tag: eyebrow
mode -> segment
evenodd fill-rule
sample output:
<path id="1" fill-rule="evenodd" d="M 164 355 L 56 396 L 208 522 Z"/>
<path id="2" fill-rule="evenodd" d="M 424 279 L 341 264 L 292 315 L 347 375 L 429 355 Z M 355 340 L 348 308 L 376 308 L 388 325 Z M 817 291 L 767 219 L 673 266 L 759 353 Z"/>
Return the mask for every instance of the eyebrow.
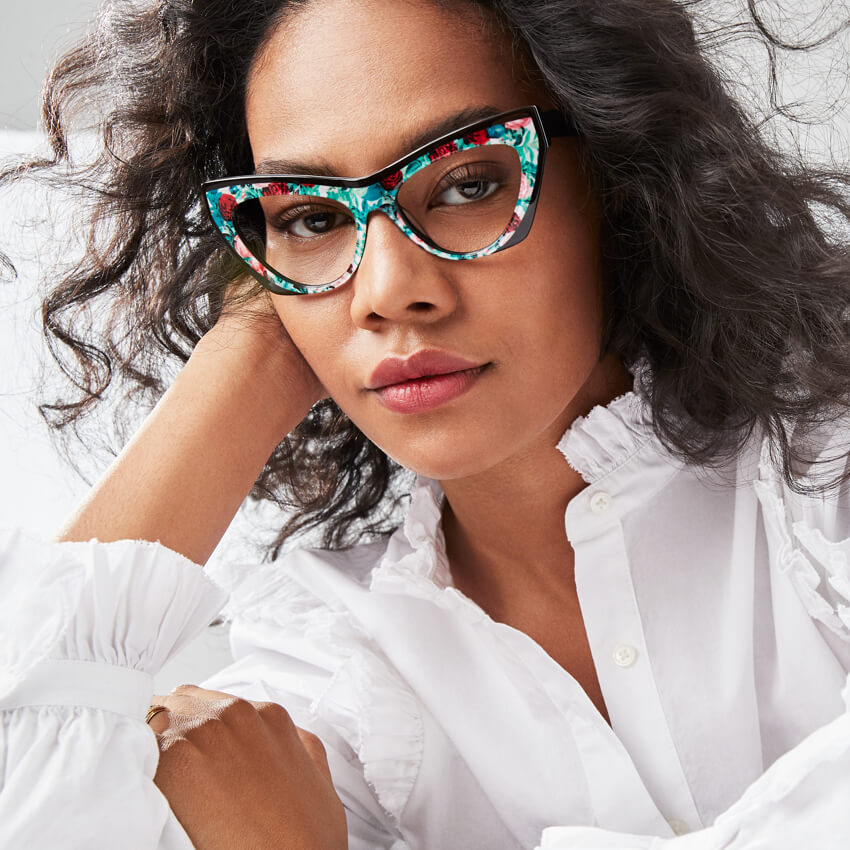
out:
<path id="1" fill-rule="evenodd" d="M 445 136 L 455 130 L 506 110 L 490 105 L 471 107 L 451 114 L 403 138 L 399 145 L 400 154 L 391 161 L 394 162 L 409 152 L 416 150 L 431 141 Z M 331 177 L 335 178 L 344 176 L 330 166 L 327 160 L 321 158 L 311 161 L 273 158 L 263 160 L 256 164 L 254 174 L 280 174 Z"/>

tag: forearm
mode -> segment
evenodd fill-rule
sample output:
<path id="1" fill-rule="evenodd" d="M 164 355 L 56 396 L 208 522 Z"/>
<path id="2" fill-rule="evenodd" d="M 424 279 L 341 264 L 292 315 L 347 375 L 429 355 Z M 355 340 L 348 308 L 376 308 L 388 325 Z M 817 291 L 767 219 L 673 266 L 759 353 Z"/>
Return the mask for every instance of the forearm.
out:
<path id="1" fill-rule="evenodd" d="M 199 564 L 206 562 L 277 444 L 306 415 L 316 395 L 304 379 L 303 368 L 291 349 L 256 336 L 250 340 L 204 337 L 174 383 L 109 469 L 56 537 L 60 540 L 79 541 L 95 537 L 102 541 L 125 539 L 157 540 Z"/>

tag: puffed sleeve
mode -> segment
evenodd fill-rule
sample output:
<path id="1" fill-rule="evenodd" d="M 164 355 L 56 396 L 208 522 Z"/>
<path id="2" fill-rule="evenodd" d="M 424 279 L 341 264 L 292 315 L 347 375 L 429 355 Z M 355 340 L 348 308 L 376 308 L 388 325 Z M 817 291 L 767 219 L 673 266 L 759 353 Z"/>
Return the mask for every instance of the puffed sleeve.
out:
<path id="1" fill-rule="evenodd" d="M 143 719 L 153 691 L 152 675 L 208 624 L 227 597 L 194 563 L 156 543 L 130 542 L 45 543 L 17 531 L 1 531 L 0 536 L 0 770 L 0 845 L 7 850 L 54 848 L 90 850 L 132 846 L 138 850 L 188 850 L 192 845 L 152 780 L 158 760 L 156 737 Z"/>
<path id="2" fill-rule="evenodd" d="M 819 447 L 812 448 L 812 462 L 801 481 L 806 485 L 816 485 L 817 481 L 843 478 L 843 484 L 830 491 L 807 494 L 794 493 L 778 474 L 765 447 L 762 451 L 759 478 L 753 485 L 761 504 L 771 556 L 793 587 L 809 616 L 823 627 L 825 636 L 839 656 L 850 657 L 850 526 L 850 420 L 846 420 L 828 437 L 821 438 Z"/>

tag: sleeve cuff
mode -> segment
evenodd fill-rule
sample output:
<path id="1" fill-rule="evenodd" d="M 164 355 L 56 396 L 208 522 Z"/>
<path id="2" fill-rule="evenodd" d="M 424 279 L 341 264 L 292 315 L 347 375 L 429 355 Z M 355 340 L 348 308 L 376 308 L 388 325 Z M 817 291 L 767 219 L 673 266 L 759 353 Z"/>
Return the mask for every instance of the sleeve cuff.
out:
<path id="1" fill-rule="evenodd" d="M 0 620 L 4 625 L 4 641 L 0 642 L 0 708 L 49 704 L 82 705 L 122 711 L 150 698 L 152 674 L 201 631 L 224 604 L 227 595 L 195 563 L 157 543 L 134 541 L 70 543 L 47 543 L 15 530 L 0 532 Z"/>

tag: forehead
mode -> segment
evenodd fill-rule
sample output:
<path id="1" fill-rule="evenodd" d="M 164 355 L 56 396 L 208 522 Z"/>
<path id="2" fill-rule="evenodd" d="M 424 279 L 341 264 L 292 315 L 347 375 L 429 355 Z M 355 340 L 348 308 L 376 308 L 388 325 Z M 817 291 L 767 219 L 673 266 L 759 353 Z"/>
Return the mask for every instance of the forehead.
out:
<path id="1" fill-rule="evenodd" d="M 352 178 L 375 171 L 407 152 L 403 143 L 452 115 L 491 106 L 498 112 L 541 100 L 541 94 L 509 40 L 482 9 L 458 5 L 465 11 L 451 11 L 423 0 L 311 0 L 272 31 L 250 74 L 246 97 L 246 119 L 255 163 L 279 158 L 317 165 L 310 172 L 330 171 Z"/>

